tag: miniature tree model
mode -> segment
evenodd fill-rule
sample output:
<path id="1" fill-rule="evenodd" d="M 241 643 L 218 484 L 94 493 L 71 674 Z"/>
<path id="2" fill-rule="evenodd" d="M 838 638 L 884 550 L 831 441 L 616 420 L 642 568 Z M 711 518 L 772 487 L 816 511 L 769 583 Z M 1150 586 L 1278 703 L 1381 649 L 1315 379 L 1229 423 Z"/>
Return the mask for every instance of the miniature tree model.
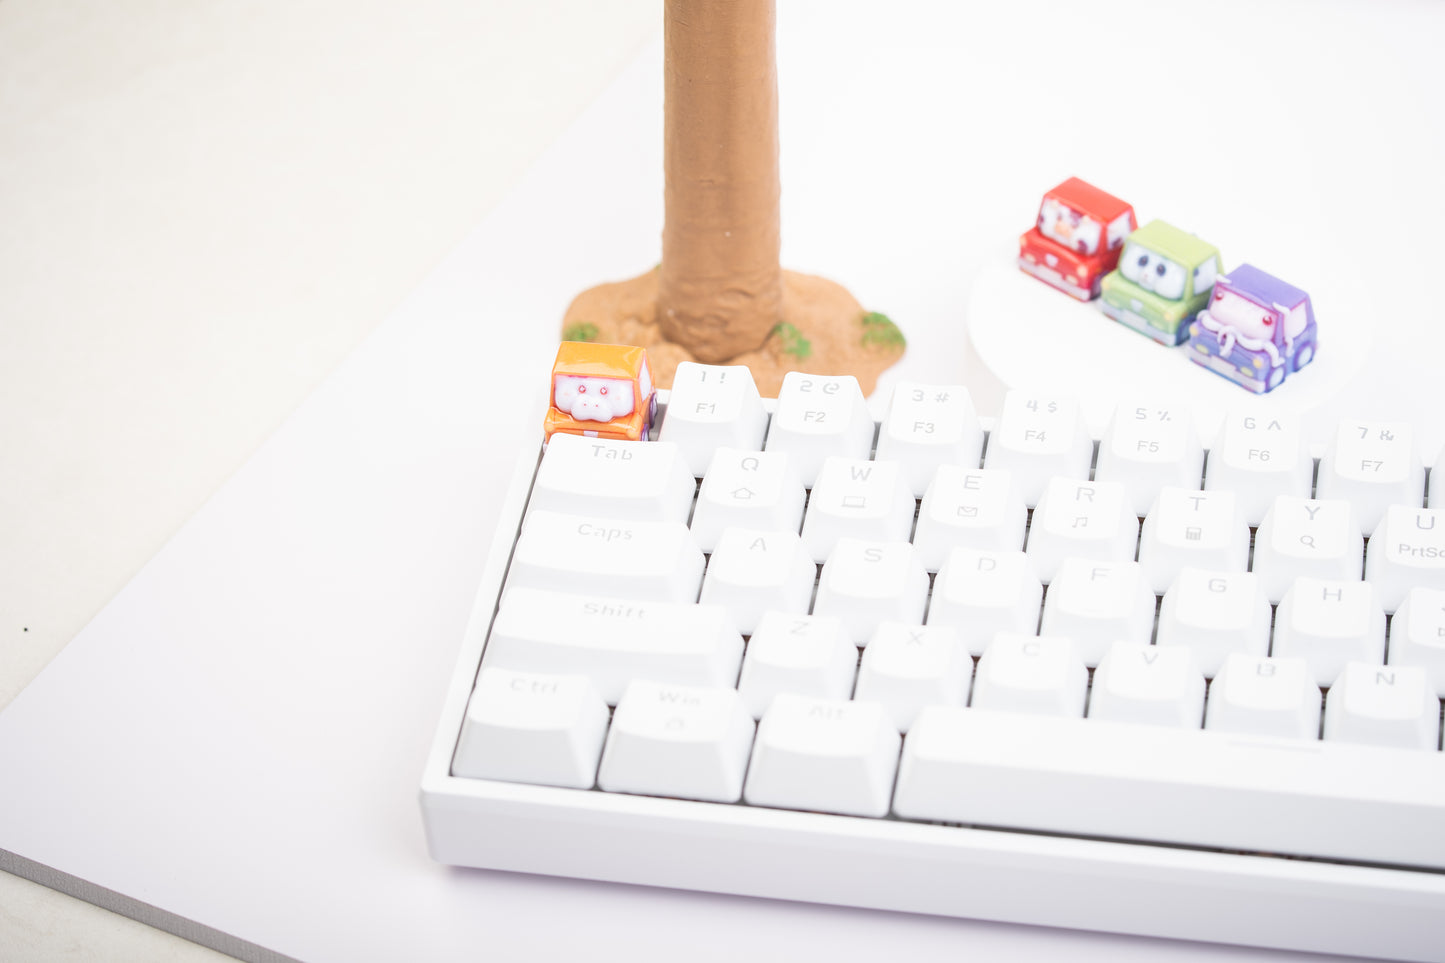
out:
<path id="1" fill-rule="evenodd" d="M 856 375 L 865 392 L 871 392 L 878 375 L 902 355 L 903 337 L 883 315 L 866 312 L 844 288 L 824 279 L 780 269 L 780 240 L 777 89 L 774 32 L 774 0 L 665 0 L 665 216 L 660 267 L 637 278 L 591 289 L 576 297 L 563 322 L 564 338 L 635 344 L 647 347 L 659 385 L 669 385 L 677 363 L 684 360 L 749 365 L 762 392 L 775 395 L 787 370 Z"/>

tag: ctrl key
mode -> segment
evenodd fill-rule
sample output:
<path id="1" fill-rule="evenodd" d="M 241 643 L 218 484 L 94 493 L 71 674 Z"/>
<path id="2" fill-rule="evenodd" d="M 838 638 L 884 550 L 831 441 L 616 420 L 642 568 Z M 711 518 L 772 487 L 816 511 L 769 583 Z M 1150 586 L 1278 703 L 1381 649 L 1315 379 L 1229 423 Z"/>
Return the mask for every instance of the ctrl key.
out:
<path id="1" fill-rule="evenodd" d="M 518 672 L 484 666 L 469 702 L 452 768 L 456 776 L 589 789 L 593 784 L 609 719 L 608 707 L 587 676 Z"/>

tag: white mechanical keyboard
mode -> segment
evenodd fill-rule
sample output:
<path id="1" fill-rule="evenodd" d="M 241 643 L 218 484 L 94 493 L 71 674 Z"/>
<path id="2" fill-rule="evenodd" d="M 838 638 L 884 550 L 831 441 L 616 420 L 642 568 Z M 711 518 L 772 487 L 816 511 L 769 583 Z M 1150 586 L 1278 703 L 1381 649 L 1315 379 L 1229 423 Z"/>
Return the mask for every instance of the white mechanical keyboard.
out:
<path id="1" fill-rule="evenodd" d="M 433 857 L 451 864 L 1037 924 L 1404 959 L 1445 957 L 1445 755 L 1441 751 L 1441 696 L 1445 694 L 1445 507 L 1445 464 L 1423 465 L 1408 424 L 1343 421 L 1320 458 L 1313 457 L 1295 420 L 1240 401 L 1206 451 L 1187 411 L 1145 399 L 1121 405 L 1096 441 L 1070 399 L 1010 391 L 998 419 L 979 419 L 964 387 L 899 384 L 884 422 L 875 425 L 853 378 L 789 374 L 777 401 L 760 399 L 747 369 L 682 365 L 649 442 L 617 442 L 562 434 L 521 460 L 423 778 L 422 806 Z"/>

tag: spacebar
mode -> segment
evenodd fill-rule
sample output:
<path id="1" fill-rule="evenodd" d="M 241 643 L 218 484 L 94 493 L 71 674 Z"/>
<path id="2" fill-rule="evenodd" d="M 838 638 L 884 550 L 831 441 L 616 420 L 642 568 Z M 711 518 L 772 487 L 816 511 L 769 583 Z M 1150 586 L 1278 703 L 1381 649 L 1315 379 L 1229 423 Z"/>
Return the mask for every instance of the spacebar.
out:
<path id="1" fill-rule="evenodd" d="M 1367 747 L 1343 743 L 1253 737 L 1202 730 L 1180 730 L 1083 719 L 1063 719 L 958 707 L 925 708 L 906 736 L 894 801 L 895 814 L 908 818 L 1065 834 L 1395 865 L 1445 870 L 1445 754 L 1435 751 Z"/>

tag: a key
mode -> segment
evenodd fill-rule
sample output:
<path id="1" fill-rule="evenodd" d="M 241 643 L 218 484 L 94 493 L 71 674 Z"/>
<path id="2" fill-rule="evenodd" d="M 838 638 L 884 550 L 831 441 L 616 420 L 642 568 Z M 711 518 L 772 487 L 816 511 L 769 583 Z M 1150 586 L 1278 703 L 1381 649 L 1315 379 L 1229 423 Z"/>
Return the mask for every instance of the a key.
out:
<path id="1" fill-rule="evenodd" d="M 1139 519 L 1128 505 L 1124 488 L 1119 483 L 1082 481 L 1055 477 L 1046 485 L 1033 514 L 1026 549 L 1030 561 L 1042 582 L 1051 582 L 1066 556 L 1111 561 L 1133 561 L 1139 534 Z"/>
<path id="2" fill-rule="evenodd" d="M 1384 614 L 1371 584 L 1361 581 L 1335 581 L 1302 577 L 1295 580 L 1276 609 L 1272 655 L 1278 657 L 1296 656 L 1305 660 L 1315 684 L 1326 687 L 1331 686 L 1348 661 L 1359 661 L 1378 665 L 1384 663 L 1386 634 Z"/>
<path id="3" fill-rule="evenodd" d="M 452 769 L 457 776 L 579 788 L 592 787 L 608 724 L 608 707 L 589 680 L 583 675 L 520 672 L 484 666 L 481 670 L 466 713 Z"/>
<path id="4" fill-rule="evenodd" d="M 1231 653 L 1209 687 L 1204 727 L 1217 731 L 1313 740 L 1318 737 L 1321 714 L 1321 692 L 1312 680 L 1305 660 L 1297 658 L 1262 658 Z"/>
<path id="5" fill-rule="evenodd" d="M 1036 505 L 1049 479 L 1055 476 L 1087 480 L 1093 455 L 1093 444 L 1076 401 L 1014 389 L 1006 394 L 1001 414 L 985 448 L 984 467 L 1009 470 L 1025 504 L 1031 508 Z"/>
<path id="6" fill-rule="evenodd" d="M 978 662 L 971 705 L 981 709 L 1078 717 L 1083 715 L 1088 683 L 1088 672 L 1072 640 L 1059 636 L 1031 636 L 1000 632 L 995 637 Z"/>
<path id="7" fill-rule="evenodd" d="M 839 619 L 824 616 L 790 615 L 769 611 L 762 619 L 749 641 L 738 685 L 739 691 L 753 717 L 760 719 L 777 694 L 784 692 L 827 699 L 847 699 L 853 688 L 859 652 L 846 635 Z"/>
<path id="8" fill-rule="evenodd" d="M 1354 506 L 1358 522 L 1363 532 L 1373 531 L 1389 505 L 1421 506 L 1425 486 L 1425 473 L 1419 454 L 1415 449 L 1412 430 L 1408 424 L 1346 420 L 1338 425 L 1333 441 L 1320 464 L 1317 486 L 1317 497 L 1349 500 Z"/>
<path id="9" fill-rule="evenodd" d="M 881 703 L 900 732 L 906 733 L 917 714 L 924 706 L 933 704 L 962 705 L 967 704 L 972 682 L 973 662 L 954 629 L 942 626 L 925 626 L 896 622 L 882 622 L 863 651 L 854 698 Z"/>
<path id="10" fill-rule="evenodd" d="M 1232 653 L 1261 657 L 1268 655 L 1272 614 L 1270 603 L 1254 574 L 1245 572 L 1226 572 L 1184 568 L 1164 595 L 1160 608 L 1156 644 L 1160 647 L 1181 646 L 1189 649 L 1195 662 L 1206 677 L 1213 678 L 1221 667 L 1226 656 Z"/>
<path id="11" fill-rule="evenodd" d="M 1387 660 L 1391 666 L 1418 666 L 1425 670 L 1432 690 L 1439 697 L 1445 698 L 1445 591 L 1425 588 L 1415 588 L 1410 590 L 1390 621 Z"/>
<path id="12" fill-rule="evenodd" d="M 678 447 L 668 443 L 623 441 L 556 433 L 549 442 L 537 473 L 529 505 L 531 509 L 642 520 L 687 522 L 696 485 Z"/>
<path id="13" fill-rule="evenodd" d="M 732 686 L 736 681 L 743 653 L 743 639 L 720 606 L 677 604 L 604 596 L 574 595 L 527 588 L 514 588 L 504 596 L 488 639 L 483 665 L 520 671 L 549 673 L 570 672 L 586 675 L 606 702 L 615 705 L 629 680 L 640 677 L 679 685 Z"/>
<path id="14" fill-rule="evenodd" d="M 913 542 L 926 569 L 937 572 L 953 548 L 962 547 L 1002 551 L 1022 550 L 1027 523 L 1027 510 L 1007 471 L 944 465 L 937 470 L 922 499 Z"/>
<path id="15" fill-rule="evenodd" d="M 842 536 L 881 541 L 907 541 L 912 531 L 915 502 L 901 475 L 898 464 L 829 456 L 824 461 L 808 501 L 802 532 L 803 542 L 817 563 L 825 562 Z"/>
<path id="16" fill-rule="evenodd" d="M 923 621 L 929 586 L 928 577 L 909 542 L 874 542 L 845 537 L 839 539 L 835 551 L 822 566 L 814 608 L 814 614 L 839 616 L 848 635 L 859 646 L 865 645 L 881 621 L 889 620 L 919 623 Z"/>
<path id="17" fill-rule="evenodd" d="M 1303 443 L 1299 422 L 1296 416 L 1241 407 L 1226 415 L 1218 440 L 1208 457 L 1204 487 L 1209 491 L 1228 490 L 1237 492 L 1237 507 L 1245 523 L 1251 526 L 1259 525 L 1276 497 L 1282 495 L 1303 499 L 1310 497 L 1314 464 Z"/>
<path id="18" fill-rule="evenodd" d="M 789 372 L 784 377 L 777 401 L 777 407 L 768 429 L 764 448 L 770 451 L 787 451 L 802 482 L 810 488 L 814 483 L 825 457 L 832 455 L 866 460 L 873 446 L 874 424 L 856 379 L 852 376 L 828 376 Z"/>
<path id="19" fill-rule="evenodd" d="M 1326 740 L 1430 750 L 1438 749 L 1440 742 L 1440 700 L 1431 688 L 1425 670 L 1417 666 L 1387 666 L 1358 662 L 1347 664 L 1325 698 L 1323 736 Z"/>
<path id="20" fill-rule="evenodd" d="M 521 586 L 590 594 L 616 594 L 632 598 L 679 602 L 696 600 L 704 569 L 704 557 L 683 523 L 634 521 L 535 510 L 528 512 L 514 550 L 506 586 L 507 593 Z"/>
<path id="21" fill-rule="evenodd" d="M 613 715 L 598 773 L 598 784 L 603 790 L 729 803 L 739 801 L 756 726 L 735 689 L 709 688 L 670 685 L 635 679 L 629 683 Z"/>
<path id="22" fill-rule="evenodd" d="M 1330 499 L 1303 499 L 1284 496 L 1277 498 L 1256 532 L 1253 567 L 1271 602 L 1279 602 L 1293 580 L 1301 576 L 1341 580 L 1361 578 L 1364 541 L 1350 502 Z"/>
<path id="23" fill-rule="evenodd" d="M 796 532 L 728 528 L 723 533 L 709 560 L 699 601 L 723 606 L 730 613 L 734 624 L 743 635 L 751 635 L 765 612 L 772 611 L 789 614 L 805 614 L 810 606 L 817 570 Z"/>
<path id="24" fill-rule="evenodd" d="M 970 549 L 953 549 L 935 579 L 927 616 L 927 624 L 953 627 L 970 653 L 981 656 L 998 632 L 1033 635 L 1038 627 L 1043 593 L 1041 582 L 1022 551 L 993 552 Z"/>
<path id="25" fill-rule="evenodd" d="M 720 447 L 714 454 L 701 484 L 691 523 L 694 540 L 705 551 L 712 551 L 725 528 L 732 526 L 755 529 L 798 531 L 801 525 L 807 493 L 787 454 L 782 452 L 763 452 Z"/>
<path id="26" fill-rule="evenodd" d="M 923 496 L 937 468 L 946 465 L 977 469 L 982 449 L 983 432 L 969 393 L 963 386 L 900 382 L 894 388 L 888 412 L 881 425 L 877 446 L 877 459 L 899 462 L 906 483 L 915 497 Z"/>
<path id="27" fill-rule="evenodd" d="M 1117 406 L 1101 441 L 1095 475 L 1097 481 L 1119 482 L 1127 492 L 1127 503 L 1135 515 L 1141 517 L 1148 512 L 1164 485 L 1194 490 L 1202 485 L 1203 449 L 1189 411 L 1181 406 L 1166 404 L 1128 403 Z"/>
<path id="28" fill-rule="evenodd" d="M 1096 666 L 1113 641 L 1124 641 L 1147 644 L 1152 634 L 1155 611 L 1155 598 L 1136 562 L 1108 562 L 1069 557 L 1062 564 L 1044 599 L 1040 633 L 1067 636 L 1077 643 L 1080 656 L 1087 666 Z"/>
<path id="29" fill-rule="evenodd" d="M 1445 590 L 1445 510 L 1389 506 L 1366 546 L 1365 578 L 1377 588 L 1381 603 L 1387 612 L 1396 611 L 1410 588 L 1418 586 Z"/>
<path id="30" fill-rule="evenodd" d="M 888 813 L 901 737 L 878 703 L 814 699 L 785 693 L 776 698 L 761 720 L 743 796 L 750 805 L 879 817 Z"/>
<path id="31" fill-rule="evenodd" d="M 1197 729 L 1202 724 L 1205 696 L 1205 680 L 1189 649 L 1182 647 L 1162 647 L 1144 644 L 1118 642 L 1109 648 L 1094 674 L 1088 709 L 1089 718 Z"/>
<path id="32" fill-rule="evenodd" d="M 745 366 L 720 366 L 681 361 L 677 366 L 666 412 L 659 433 L 659 440 L 677 443 L 692 474 L 702 478 L 716 448 L 725 447 L 748 450 L 760 450 L 765 439 L 768 417 L 749 368 Z"/>
<path id="33" fill-rule="evenodd" d="M 1249 527 L 1236 512 L 1235 492 L 1226 491 L 1203 491 L 1165 486 L 1160 491 L 1155 504 L 1143 523 L 1138 558 L 1155 593 L 1163 595 L 1185 566 L 1222 571 L 1245 571 L 1248 565 L 1250 541 Z"/>

